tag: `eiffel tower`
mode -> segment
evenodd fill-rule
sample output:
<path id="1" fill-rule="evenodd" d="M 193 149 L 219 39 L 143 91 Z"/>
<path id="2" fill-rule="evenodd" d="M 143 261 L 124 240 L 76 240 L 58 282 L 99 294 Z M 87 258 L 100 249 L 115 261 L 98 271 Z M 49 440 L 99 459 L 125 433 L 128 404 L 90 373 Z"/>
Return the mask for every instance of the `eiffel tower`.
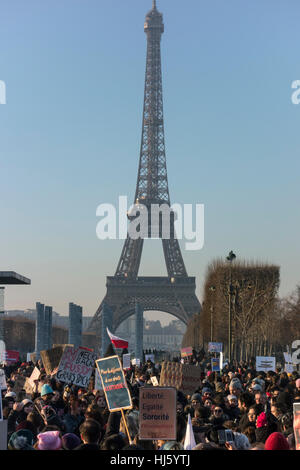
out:
<path id="1" fill-rule="evenodd" d="M 188 277 L 178 241 L 174 236 L 174 213 L 171 212 L 170 225 L 170 235 L 169 240 L 161 237 L 168 277 L 138 277 L 144 239 L 143 237 L 134 239 L 127 235 L 116 271 L 114 276 L 108 276 L 106 284 L 107 292 L 89 326 L 88 331 L 95 331 L 97 335 L 101 332 L 101 317 L 104 305 L 108 307 L 112 315 L 111 324 L 113 331 L 124 321 L 135 313 L 135 304 L 139 304 L 143 311 L 156 310 L 166 312 L 175 316 L 186 324 L 193 315 L 200 312 L 201 308 L 199 301 L 195 293 L 195 277 Z M 162 14 L 157 10 L 156 0 L 153 0 L 152 10 L 146 15 L 144 30 L 147 36 L 147 49 L 142 134 L 139 164 L 135 200 L 135 204 L 141 203 L 149 209 L 152 204 L 165 204 L 170 208 L 170 201 L 167 176 L 164 133 L 161 59 L 160 42 L 164 27 Z M 149 218 L 149 233 L 151 229 L 151 222 Z M 159 233 L 161 236 L 161 225 Z"/>

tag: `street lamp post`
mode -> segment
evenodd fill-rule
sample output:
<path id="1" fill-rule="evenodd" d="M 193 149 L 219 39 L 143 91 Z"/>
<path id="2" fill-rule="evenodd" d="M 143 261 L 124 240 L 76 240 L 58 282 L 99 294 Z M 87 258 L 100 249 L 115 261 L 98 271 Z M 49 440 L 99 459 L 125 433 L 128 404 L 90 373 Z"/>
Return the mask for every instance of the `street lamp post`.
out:
<path id="1" fill-rule="evenodd" d="M 229 301 L 228 322 L 228 356 L 229 364 L 231 361 L 232 339 L 232 317 L 231 313 L 232 293 L 232 262 L 236 257 L 237 256 L 231 250 L 229 254 L 226 258 L 228 262 L 229 260 L 229 288 L 228 292 L 229 296 Z"/>
<path id="2" fill-rule="evenodd" d="M 210 313 L 211 311 L 210 320 L 210 341 L 213 342 L 213 303 L 211 299 Z M 210 286 L 209 289 L 211 292 L 211 293 L 215 292 L 216 289 L 215 286 Z"/>

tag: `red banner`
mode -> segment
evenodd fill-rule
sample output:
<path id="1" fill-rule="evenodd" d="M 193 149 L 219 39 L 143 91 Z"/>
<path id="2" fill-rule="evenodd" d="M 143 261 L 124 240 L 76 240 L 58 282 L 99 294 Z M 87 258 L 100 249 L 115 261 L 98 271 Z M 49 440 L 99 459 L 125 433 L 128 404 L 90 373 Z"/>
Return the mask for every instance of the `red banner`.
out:
<path id="1" fill-rule="evenodd" d="M 11 363 L 19 362 L 19 353 L 18 351 L 14 351 L 10 350 L 11 351 L 6 351 L 5 356 L 5 361 Z"/>

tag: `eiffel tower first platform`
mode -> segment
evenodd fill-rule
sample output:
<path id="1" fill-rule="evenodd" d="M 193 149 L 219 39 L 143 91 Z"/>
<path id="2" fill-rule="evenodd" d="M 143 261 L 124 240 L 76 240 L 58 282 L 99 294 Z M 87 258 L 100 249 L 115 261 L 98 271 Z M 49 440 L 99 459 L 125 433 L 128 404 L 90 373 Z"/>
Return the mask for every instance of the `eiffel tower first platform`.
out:
<path id="1" fill-rule="evenodd" d="M 178 241 L 174 236 L 174 218 L 171 217 L 169 239 L 162 238 L 163 249 L 168 277 L 138 277 L 144 238 L 134 239 L 127 235 L 116 271 L 114 276 L 107 277 L 107 292 L 87 330 L 95 332 L 100 337 L 103 312 L 108 309 L 109 323 L 113 331 L 125 320 L 135 313 L 137 303 L 143 311 L 156 310 L 166 312 L 175 316 L 186 324 L 194 314 L 200 313 L 201 307 L 195 292 L 196 286 L 194 277 L 189 277 L 186 270 Z M 142 134 L 137 183 L 134 204 L 144 204 L 148 209 L 153 204 L 167 204 L 170 208 L 170 201 L 167 176 L 164 133 L 161 58 L 160 44 L 161 36 L 164 31 L 163 16 L 158 11 L 154 0 L 151 11 L 146 15 L 144 30 L 147 36 L 147 49 Z"/>

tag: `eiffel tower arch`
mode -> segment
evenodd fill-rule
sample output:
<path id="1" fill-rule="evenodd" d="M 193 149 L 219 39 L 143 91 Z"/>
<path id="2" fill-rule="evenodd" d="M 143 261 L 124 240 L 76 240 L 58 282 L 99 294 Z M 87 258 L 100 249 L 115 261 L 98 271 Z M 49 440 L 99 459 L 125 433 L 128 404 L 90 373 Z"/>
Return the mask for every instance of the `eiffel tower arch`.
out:
<path id="1" fill-rule="evenodd" d="M 106 284 L 107 292 L 89 326 L 89 331 L 95 331 L 100 338 L 101 330 L 101 319 L 104 306 L 108 307 L 111 313 L 111 326 L 115 332 L 118 326 L 135 312 L 135 304 L 139 304 L 143 311 L 158 310 L 171 314 L 187 324 L 191 317 L 201 311 L 201 305 L 195 293 L 196 286 L 195 277 L 189 277 L 186 270 L 174 228 L 174 214 L 171 210 L 170 225 L 170 238 L 161 237 L 161 225 L 159 225 L 159 234 L 162 241 L 164 255 L 168 277 L 139 277 L 138 273 L 143 249 L 144 237 L 133 239 L 127 234 L 116 271 L 114 276 L 108 276 Z M 157 9 L 155 0 L 153 0 L 152 10 L 146 15 L 144 30 L 147 36 L 147 51 L 144 98 L 142 133 L 138 173 L 134 204 L 142 204 L 147 207 L 149 215 L 151 213 L 150 208 L 154 204 L 171 206 L 169 194 L 166 161 L 164 131 L 162 81 L 160 41 L 164 28 L 162 15 Z M 149 217 L 149 238 L 151 238 L 151 228 L 153 222 Z"/>

